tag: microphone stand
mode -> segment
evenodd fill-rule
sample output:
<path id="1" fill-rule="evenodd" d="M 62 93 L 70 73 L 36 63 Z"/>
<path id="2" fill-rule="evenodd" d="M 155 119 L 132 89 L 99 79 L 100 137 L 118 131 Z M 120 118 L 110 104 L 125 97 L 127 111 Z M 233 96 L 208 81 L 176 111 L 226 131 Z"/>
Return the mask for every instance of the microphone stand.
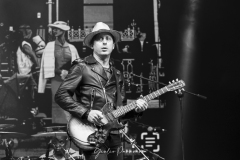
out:
<path id="1" fill-rule="evenodd" d="M 152 152 L 147 149 L 141 148 L 140 146 L 136 145 L 135 141 L 136 140 L 129 137 L 128 136 L 124 131 L 122 128 L 120 131 L 127 139 L 127 142 L 131 144 L 133 149 L 134 148 L 135 148 L 145 157 L 140 159 L 143 160 L 149 160 L 149 156 L 148 158 L 144 153 L 144 151 L 150 153 L 152 156 L 153 154 L 153 160 L 158 160 L 158 158 L 162 158 L 160 159 L 164 160 L 166 159 Z M 157 158 L 157 159 L 154 158 L 158 157 Z"/>
<path id="2" fill-rule="evenodd" d="M 183 107 L 182 103 L 184 95 L 184 91 L 183 93 L 182 90 L 178 90 L 177 93 L 177 95 L 179 99 L 180 108 L 181 118 L 181 144 L 182 152 L 183 160 L 185 160 L 184 147 L 183 131 Z"/>
<path id="3" fill-rule="evenodd" d="M 130 74 L 133 76 L 135 76 L 149 81 L 160 84 L 164 86 L 167 86 L 167 84 L 160 82 L 155 81 L 144 77 L 142 76 L 137 75 L 133 73 Z M 193 93 L 185 90 L 182 90 L 182 92 L 190 94 L 198 97 L 203 99 L 207 99 L 207 97 L 202 95 Z"/>
<path id="4" fill-rule="evenodd" d="M 10 140 L 8 143 L 7 139 L 3 139 L 3 142 L 5 146 L 5 151 L 6 159 L 9 160 L 14 160 L 13 155 L 11 148 L 11 146 L 10 146 L 12 141 Z"/>
<path id="5" fill-rule="evenodd" d="M 132 146 L 133 149 L 135 147 L 147 160 L 150 160 L 148 158 L 143 152 L 136 144 L 134 139 L 132 139 L 129 137 L 127 135 L 124 131 L 125 130 L 121 129 L 120 132 L 126 137 L 128 141 L 126 142 L 129 142 Z"/>
<path id="6" fill-rule="evenodd" d="M 49 158 L 49 154 L 52 143 L 52 139 L 51 139 L 48 144 L 47 147 L 46 153 L 45 154 L 45 158 L 48 160 Z"/>
<path id="7" fill-rule="evenodd" d="M 179 90 L 174 92 L 177 94 L 177 95 L 179 99 L 181 116 L 181 140 L 182 148 L 183 160 L 185 160 L 184 150 L 184 146 L 183 131 L 183 113 L 182 100 L 184 96 L 184 93 L 187 93 L 198 97 L 203 99 L 207 99 L 207 97 L 197 94 L 187 91 L 183 89 L 177 89 Z M 132 76 L 135 76 L 149 81 L 160 84 L 166 86 L 168 85 L 161 82 L 154 81 L 144 77 L 136 75 L 137 74 L 132 73 Z"/>

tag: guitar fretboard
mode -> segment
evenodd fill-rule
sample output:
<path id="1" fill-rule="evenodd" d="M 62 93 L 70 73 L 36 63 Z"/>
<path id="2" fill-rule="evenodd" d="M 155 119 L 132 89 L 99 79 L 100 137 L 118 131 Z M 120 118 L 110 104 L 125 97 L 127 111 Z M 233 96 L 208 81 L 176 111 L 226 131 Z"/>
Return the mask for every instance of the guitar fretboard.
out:
<path id="1" fill-rule="evenodd" d="M 134 101 L 129 104 L 125 106 L 123 106 L 119 108 L 116 110 L 112 111 L 112 115 L 113 114 L 115 118 L 117 118 L 136 108 L 136 101 Z M 163 94 L 168 91 L 169 91 L 167 87 L 164 87 L 154 92 L 143 97 L 143 99 L 147 102 L 148 102 L 153 99 Z"/>

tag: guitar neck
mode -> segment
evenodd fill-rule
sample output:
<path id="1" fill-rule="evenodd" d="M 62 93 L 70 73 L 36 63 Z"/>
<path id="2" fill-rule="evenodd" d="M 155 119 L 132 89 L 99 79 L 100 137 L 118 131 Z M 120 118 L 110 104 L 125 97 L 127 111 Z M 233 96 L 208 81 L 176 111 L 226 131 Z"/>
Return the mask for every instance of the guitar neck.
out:
<path id="1" fill-rule="evenodd" d="M 115 118 L 117 118 L 123 115 L 136 108 L 136 101 L 134 101 L 129 104 L 125 106 L 123 106 L 119 108 L 116 110 L 112 111 L 112 115 L 113 114 Z M 167 87 L 164 87 L 154 92 L 143 97 L 142 99 L 146 101 L 147 102 L 148 102 L 153 99 L 167 92 L 168 91 L 169 91 Z"/>

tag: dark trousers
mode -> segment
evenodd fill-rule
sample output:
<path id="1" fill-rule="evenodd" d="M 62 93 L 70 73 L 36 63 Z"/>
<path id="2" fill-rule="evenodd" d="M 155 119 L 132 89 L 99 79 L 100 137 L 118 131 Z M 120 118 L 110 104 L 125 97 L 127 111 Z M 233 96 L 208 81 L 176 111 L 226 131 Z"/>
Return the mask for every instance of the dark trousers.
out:
<path id="1" fill-rule="evenodd" d="M 124 153 L 123 147 L 121 143 L 121 135 L 119 134 L 109 134 L 109 135 L 106 141 L 100 148 L 96 148 L 95 150 L 91 151 L 83 151 L 83 153 L 85 156 L 86 160 L 123 160 L 123 151 Z"/>

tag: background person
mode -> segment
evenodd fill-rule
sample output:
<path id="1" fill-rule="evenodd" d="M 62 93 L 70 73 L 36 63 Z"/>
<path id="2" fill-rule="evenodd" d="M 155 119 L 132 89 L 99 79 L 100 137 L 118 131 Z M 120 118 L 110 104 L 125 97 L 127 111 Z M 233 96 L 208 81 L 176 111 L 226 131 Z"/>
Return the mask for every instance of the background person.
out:
<path id="1" fill-rule="evenodd" d="M 24 25 L 26 24 L 19 26 L 19 30 L 22 34 L 22 37 L 16 54 L 17 60 L 18 73 L 22 75 L 26 75 L 31 73 L 35 70 L 39 70 L 39 63 L 38 63 L 36 55 L 33 49 L 33 42 L 31 38 L 32 38 L 32 31 L 29 25 Z"/>
<path id="2" fill-rule="evenodd" d="M 56 136 L 51 139 L 51 143 L 48 144 L 47 152 L 39 157 L 41 159 L 46 159 L 46 158 L 54 160 L 67 160 L 71 158 L 72 157 L 76 159 L 84 159 L 83 155 L 79 155 L 79 152 L 71 148 L 67 148 L 68 138 L 67 136 Z"/>
<path id="3" fill-rule="evenodd" d="M 71 62 L 78 58 L 79 58 L 79 56 L 76 48 L 72 45 L 66 42 L 65 37 L 65 32 L 69 30 L 70 28 L 67 24 L 66 22 L 61 21 L 57 21 L 52 24 L 47 25 L 52 28 L 53 34 L 56 38 L 56 40 L 48 43 L 47 44 L 44 50 L 42 57 L 40 72 L 38 88 L 38 92 L 40 93 L 44 93 L 47 81 L 47 79 L 51 79 L 52 102 L 52 123 L 66 123 L 67 120 L 69 115 L 60 108 L 55 102 L 54 97 L 57 90 L 60 85 L 65 78 L 68 73 L 68 70 L 70 67 Z"/>

